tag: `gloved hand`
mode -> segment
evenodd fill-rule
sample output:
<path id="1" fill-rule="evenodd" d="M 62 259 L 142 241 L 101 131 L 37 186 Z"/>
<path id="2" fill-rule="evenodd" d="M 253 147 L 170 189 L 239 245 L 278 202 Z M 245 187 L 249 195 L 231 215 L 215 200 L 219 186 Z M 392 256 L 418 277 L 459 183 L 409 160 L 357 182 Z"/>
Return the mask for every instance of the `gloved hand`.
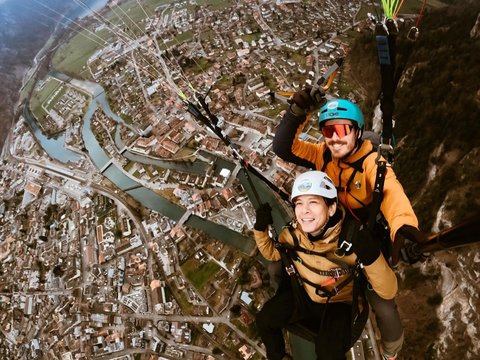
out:
<path id="1" fill-rule="evenodd" d="M 262 203 L 256 211 L 256 221 L 254 225 L 254 229 L 260 231 L 266 231 L 269 225 L 273 224 L 273 220 L 271 212 L 272 209 L 268 203 Z"/>
<path id="2" fill-rule="evenodd" d="M 428 240 L 426 235 L 422 232 L 416 228 L 410 225 L 404 225 L 398 229 L 396 233 L 394 242 L 392 246 L 392 266 L 396 265 L 401 258 L 406 262 L 413 263 L 421 259 L 424 255 L 416 250 L 416 244 L 420 244 L 425 242 Z"/>
<path id="3" fill-rule="evenodd" d="M 374 238 L 371 232 L 364 226 L 352 240 L 352 250 L 357 256 L 360 262 L 364 265 L 369 265 L 373 263 L 380 255 L 380 244 L 378 240 Z"/>
<path id="4" fill-rule="evenodd" d="M 326 101 L 325 97 L 325 93 L 318 87 L 314 88 L 308 86 L 294 93 L 291 100 L 292 104 L 291 107 L 291 111 L 297 116 L 301 115 L 305 115 L 307 112 L 311 112 L 315 110 L 320 108 Z"/>

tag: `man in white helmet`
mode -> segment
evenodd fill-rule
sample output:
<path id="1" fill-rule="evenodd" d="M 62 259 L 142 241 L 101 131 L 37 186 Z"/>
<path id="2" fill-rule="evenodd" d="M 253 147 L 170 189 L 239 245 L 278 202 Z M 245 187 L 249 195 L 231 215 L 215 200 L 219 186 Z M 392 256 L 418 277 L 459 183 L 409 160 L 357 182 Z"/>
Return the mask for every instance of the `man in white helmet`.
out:
<path id="1" fill-rule="evenodd" d="M 379 246 L 366 231 L 362 229 L 362 241 L 353 241 L 353 253 L 343 254 L 338 253 L 338 243 L 345 212 L 337 201 L 337 191 L 333 182 L 323 171 L 309 171 L 298 176 L 294 182 L 291 197 L 295 212 L 295 219 L 291 227 L 287 227 L 281 232 L 277 242 L 268 235 L 268 225 L 272 224 L 271 209 L 268 204 L 262 204 L 257 211 L 257 217 L 254 229 L 255 240 L 260 251 L 265 258 L 272 261 L 281 260 L 292 280 L 292 287 L 280 286 L 275 295 L 263 307 L 256 317 L 257 327 L 267 352 L 267 358 L 271 360 L 292 359 L 286 352 L 282 329 L 295 322 L 300 322 L 316 332 L 315 343 L 317 359 L 326 360 L 336 360 L 345 359 L 345 354 L 352 345 L 352 303 L 358 304 L 353 297 L 355 271 L 362 271 L 374 291 L 383 299 L 393 299 L 397 291 L 397 279 L 381 252 Z"/>

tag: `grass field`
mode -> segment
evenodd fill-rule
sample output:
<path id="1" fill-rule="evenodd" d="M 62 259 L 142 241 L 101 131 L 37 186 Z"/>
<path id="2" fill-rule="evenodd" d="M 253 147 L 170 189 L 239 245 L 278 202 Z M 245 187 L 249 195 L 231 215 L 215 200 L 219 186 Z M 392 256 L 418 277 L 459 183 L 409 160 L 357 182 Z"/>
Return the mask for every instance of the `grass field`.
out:
<path id="1" fill-rule="evenodd" d="M 52 64 L 55 69 L 67 73 L 76 74 L 88 78 L 88 70 L 86 67 L 86 63 L 90 56 L 100 49 L 106 46 L 103 40 L 111 43 L 118 40 L 116 33 L 106 29 L 97 32 L 93 32 L 96 24 L 88 26 L 88 30 L 82 30 L 75 35 L 68 41 L 60 46 L 53 57 Z M 130 0 L 119 6 L 115 6 L 105 13 L 104 18 L 112 24 L 111 29 L 123 30 L 130 38 L 136 38 L 144 34 L 145 26 L 145 19 L 154 15 L 156 9 L 160 10 L 166 5 L 172 3 L 168 0 L 148 0 L 142 1 L 134 0 Z M 211 9 L 220 9 L 225 7 L 231 5 L 232 1 L 213 0 L 203 0 L 198 2 L 198 5 L 203 6 L 209 5 Z M 194 35 L 190 30 L 176 36 L 174 43 L 180 43 L 191 40 Z M 174 7 L 169 7 L 165 14 L 170 13 L 174 10 L 181 9 Z"/>
<path id="2" fill-rule="evenodd" d="M 207 262 L 198 266 L 199 265 L 198 261 L 194 259 L 189 259 L 183 266 L 182 264 L 182 269 L 185 275 L 197 289 L 201 289 L 213 275 L 217 273 L 220 268 L 218 264 L 212 261 Z"/>
<path id="3" fill-rule="evenodd" d="M 84 30 L 76 34 L 67 42 L 59 47 L 52 60 L 53 67 L 58 70 L 63 72 L 84 75 L 86 78 L 86 63 L 89 57 L 97 51 L 105 46 L 102 40 L 112 43 L 118 39 L 116 34 L 106 29 L 94 33 L 95 24 L 88 27 L 89 31 Z M 116 6 L 103 17 L 111 21 L 113 29 L 121 29 L 133 37 L 137 37 L 143 33 L 145 27 L 143 20 L 147 17 L 145 13 L 151 16 L 154 14 L 154 10 L 160 5 L 170 2 L 167 0 L 149 0 L 142 2 L 142 9 L 138 4 L 136 0 L 131 0 L 120 6 Z"/>
<path id="4" fill-rule="evenodd" d="M 131 0 L 124 3 L 119 6 L 115 6 L 105 17 L 113 23 L 117 25 L 124 24 L 133 28 L 137 28 L 135 24 L 143 20 L 148 16 L 153 16 L 156 9 L 171 3 L 171 0 L 141 0 L 137 2 L 137 0 Z M 141 7 L 137 4 L 141 3 Z"/>
<path id="5" fill-rule="evenodd" d="M 197 4 L 200 6 L 208 6 L 210 9 L 214 10 L 223 9 L 233 4 L 233 0 L 197 0 Z"/>
<path id="6" fill-rule="evenodd" d="M 51 110 L 56 104 L 64 95 L 67 91 L 67 86 L 66 86 L 62 84 L 61 88 L 56 89 L 55 91 L 52 95 L 52 97 L 48 98 L 46 103 L 42 103 L 44 108 L 47 112 Z"/>
<path id="7" fill-rule="evenodd" d="M 52 59 L 52 64 L 55 69 L 63 72 L 84 75 L 83 73 L 87 71 L 85 68 L 88 59 L 98 50 L 107 46 L 100 40 L 102 39 L 108 42 L 115 40 L 115 35 L 106 30 L 99 31 L 94 35 L 90 32 L 94 29 L 92 27 L 89 33 L 86 29 L 78 33 L 67 42 L 60 46 L 55 53 Z M 98 35 L 101 39 L 97 38 Z"/>
<path id="8" fill-rule="evenodd" d="M 42 109 L 42 105 L 49 97 L 53 95 L 56 90 L 61 86 L 63 86 L 61 82 L 53 78 L 49 78 L 41 90 L 34 90 L 30 99 L 29 105 L 32 112 L 37 119 L 43 118 L 47 113 Z M 55 102 L 52 100 L 50 103 L 51 106 L 53 106 Z M 66 89 L 58 92 L 63 94 Z"/>
<path id="9" fill-rule="evenodd" d="M 192 304 L 189 303 L 186 294 L 183 292 L 179 292 L 177 299 L 177 300 L 179 303 L 179 305 L 183 312 L 188 313 L 190 313 L 192 308 Z"/>

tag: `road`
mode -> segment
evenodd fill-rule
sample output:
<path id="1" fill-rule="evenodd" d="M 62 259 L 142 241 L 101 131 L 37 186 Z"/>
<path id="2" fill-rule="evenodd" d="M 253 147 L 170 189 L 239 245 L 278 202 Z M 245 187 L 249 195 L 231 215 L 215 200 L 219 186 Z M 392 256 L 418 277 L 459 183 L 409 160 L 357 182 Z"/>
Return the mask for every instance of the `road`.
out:
<path id="1" fill-rule="evenodd" d="M 266 355 L 263 349 L 256 342 L 245 336 L 243 332 L 234 325 L 226 318 L 222 316 L 214 316 L 210 317 L 196 316 L 174 315 L 143 314 L 129 313 L 131 314 L 121 314 L 122 318 L 131 318 L 148 320 L 161 321 L 167 321 L 174 322 L 172 321 L 185 322 L 191 322 L 204 324 L 205 323 L 221 323 L 227 326 L 234 331 L 241 338 L 251 346 L 258 352 L 265 357 Z"/>

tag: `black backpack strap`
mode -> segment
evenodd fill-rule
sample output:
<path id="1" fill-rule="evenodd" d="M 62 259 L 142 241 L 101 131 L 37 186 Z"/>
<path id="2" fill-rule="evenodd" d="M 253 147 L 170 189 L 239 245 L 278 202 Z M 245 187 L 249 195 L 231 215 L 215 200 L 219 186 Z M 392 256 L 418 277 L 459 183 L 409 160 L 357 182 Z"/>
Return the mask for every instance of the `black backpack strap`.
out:
<path id="1" fill-rule="evenodd" d="M 354 218 L 347 213 L 344 218 L 341 231 L 339 235 L 338 244 L 335 253 L 339 258 L 341 258 L 352 253 L 352 246 L 353 240 L 357 236 L 359 229 L 362 224 Z M 334 261 L 333 258 L 329 260 Z"/>
<path id="2" fill-rule="evenodd" d="M 321 171 L 325 172 L 326 166 L 327 168 L 328 163 L 332 161 L 332 156 L 330 150 L 327 148 L 325 148 L 325 150 L 323 154 L 323 165 L 321 169 Z"/>
<path id="3" fill-rule="evenodd" d="M 281 258 L 282 263 L 286 272 L 292 280 L 292 284 L 296 283 L 301 286 L 303 286 L 303 282 L 300 276 L 297 271 L 293 262 L 291 248 L 288 247 L 276 241 L 275 246 L 279 251 Z"/>
<path id="4" fill-rule="evenodd" d="M 326 298 L 330 298 L 337 295 L 342 289 L 352 281 L 353 281 L 354 277 L 353 273 L 350 273 L 350 274 L 343 282 L 329 290 L 323 285 L 317 284 L 307 279 L 303 279 L 303 281 L 316 289 L 316 294 L 321 297 Z"/>
<path id="5" fill-rule="evenodd" d="M 351 329 L 352 327 L 351 336 L 351 347 L 358 340 L 362 333 L 369 316 L 369 305 L 366 296 L 365 291 L 366 293 L 367 282 L 365 277 L 361 270 L 358 264 L 354 273 L 354 279 L 352 299 L 352 316 Z M 359 300 L 360 298 L 361 300 L 362 309 L 360 311 Z"/>
<path id="6" fill-rule="evenodd" d="M 275 246 L 278 250 L 280 254 L 282 263 L 286 273 L 290 279 L 291 286 L 295 301 L 295 307 L 294 312 L 290 321 L 295 321 L 304 317 L 304 312 L 307 307 L 307 295 L 303 286 L 303 280 L 296 268 L 293 262 L 292 257 L 292 249 L 276 240 L 275 242 Z"/>
<path id="7" fill-rule="evenodd" d="M 371 231 L 373 231 L 376 222 L 377 216 L 380 211 L 380 208 L 383 197 L 383 191 L 387 168 L 387 162 L 383 160 L 379 160 L 381 161 L 377 161 L 377 166 L 376 177 L 372 197 L 372 202 L 370 205 L 368 222 L 368 226 Z"/>

